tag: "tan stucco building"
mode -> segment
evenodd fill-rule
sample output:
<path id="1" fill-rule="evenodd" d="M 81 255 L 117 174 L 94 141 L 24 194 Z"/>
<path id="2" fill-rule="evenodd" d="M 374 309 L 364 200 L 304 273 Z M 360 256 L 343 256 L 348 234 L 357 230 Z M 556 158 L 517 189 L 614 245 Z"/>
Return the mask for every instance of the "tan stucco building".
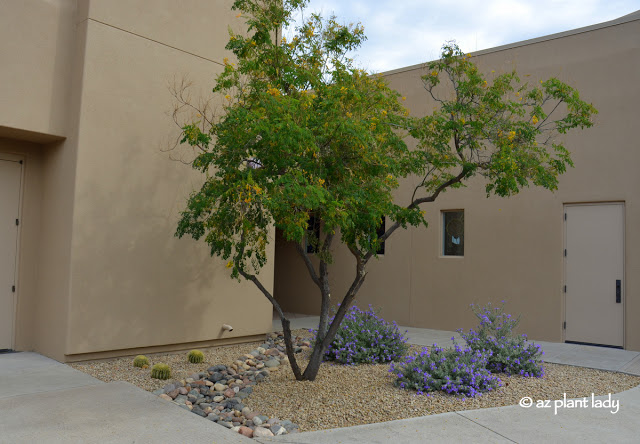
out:
<path id="1" fill-rule="evenodd" d="M 171 117 L 172 98 L 168 89 L 173 80 L 187 74 L 194 84 L 194 95 L 211 90 L 215 74 L 222 70 L 229 25 L 236 27 L 243 23 L 230 8 L 232 1 L 98 0 L 2 0 L 0 8 L 0 210 L 0 349 L 34 350 L 63 361 L 102 356 L 223 343 L 262 334 L 271 327 L 271 305 L 251 284 L 232 281 L 223 263 L 210 258 L 206 244 L 174 237 L 177 220 L 191 190 L 199 185 L 201 178 L 163 151 L 178 131 Z M 273 264 L 271 260 L 261 277 L 269 289 L 272 285 Z M 234 327 L 232 333 L 221 330 L 223 322 Z"/>
<path id="2" fill-rule="evenodd" d="M 223 262 L 211 258 L 206 244 L 174 237 L 177 220 L 188 195 L 203 179 L 164 151 L 178 131 L 170 115 L 172 100 L 168 89 L 173 79 L 188 75 L 194 84 L 194 95 L 209 92 L 216 74 L 222 69 L 228 28 L 243 25 L 230 9 L 231 1 L 105 0 L 0 0 L 0 169 L 0 349 L 34 350 L 62 361 L 68 361 L 246 341 L 271 329 L 270 303 L 250 284 L 231 280 Z M 571 330 L 571 315 L 583 322 L 580 311 L 565 309 L 572 287 L 564 268 L 573 266 L 562 256 L 568 239 L 563 214 L 592 208 L 569 204 L 599 202 L 604 222 L 616 208 L 619 244 L 612 257 L 623 262 L 612 273 L 620 273 L 621 302 L 603 323 L 615 326 L 625 348 L 640 350 L 640 268 L 640 196 L 640 176 L 633 171 L 640 158 L 633 132 L 640 92 L 639 17 L 637 13 L 608 23 L 473 54 L 483 69 L 508 70 L 514 67 L 536 79 L 555 75 L 577 87 L 600 111 L 595 127 L 566 139 L 577 166 L 562 178 L 558 193 L 529 189 L 510 199 L 485 199 L 481 183 L 444 195 L 427 208 L 431 228 L 408 230 L 393 236 L 380 260 L 374 264 L 358 301 L 381 307 L 383 315 L 402 324 L 441 329 L 469 327 L 473 322 L 468 303 L 507 299 L 511 311 L 524 313 L 522 328 L 535 338 L 562 342 Z M 294 251 L 276 236 L 260 279 L 290 311 L 314 313 L 319 299 Z M 421 66 L 386 73 L 393 87 L 405 94 L 412 113 L 421 114 L 431 109 L 420 84 Z M 464 256 L 443 257 L 443 210 L 464 210 Z M 348 256 L 340 253 L 331 275 L 338 295 L 351 273 Z M 579 226 L 572 233 L 588 232 L 589 227 Z M 222 329 L 222 323 L 234 326 L 232 333 Z M 573 220 L 593 220 L 592 213 Z"/>
<path id="3" fill-rule="evenodd" d="M 559 190 L 555 193 L 531 187 L 511 199 L 487 198 L 481 178 L 473 181 L 468 188 L 448 191 L 431 204 L 424 204 L 430 228 L 414 228 L 393 235 L 386 244 L 384 256 L 368 265 L 369 274 L 356 300 L 361 305 L 374 304 L 386 319 L 393 319 L 402 325 L 449 330 L 474 327 L 477 323 L 468 305 L 507 300 L 506 312 L 522 314 L 521 330 L 537 340 L 594 343 L 640 350 L 640 175 L 637 171 L 640 155 L 637 136 L 640 96 L 640 11 L 610 22 L 472 53 L 473 59 L 490 79 L 492 69 L 499 73 L 517 70 L 523 80 L 534 82 L 554 76 L 577 88 L 585 101 L 592 102 L 599 111 L 593 128 L 572 133 L 564 139 L 576 165 L 560 179 Z M 320 297 L 291 245 L 278 238 L 276 246 L 275 295 L 290 312 L 317 313 Z M 435 107 L 422 86 L 423 67 L 418 65 L 383 73 L 393 87 L 408 99 L 406 103 L 414 115 L 425 115 Z M 342 250 L 330 270 L 334 297 L 340 298 L 355 276 L 354 260 L 348 250 Z M 463 232 L 447 233 L 448 221 L 452 210 L 464 218 Z M 399 203 L 408 202 L 414 182 L 406 181 L 397 194 Z M 449 248 L 462 242 L 463 253 Z"/>

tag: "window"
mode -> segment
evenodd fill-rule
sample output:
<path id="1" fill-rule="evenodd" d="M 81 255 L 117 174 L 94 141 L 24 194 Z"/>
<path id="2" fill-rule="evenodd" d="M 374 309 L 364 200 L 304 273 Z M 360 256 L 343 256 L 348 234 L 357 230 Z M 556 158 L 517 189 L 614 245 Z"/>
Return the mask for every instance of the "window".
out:
<path id="1" fill-rule="evenodd" d="M 312 215 L 309 217 L 307 231 L 305 240 L 306 246 L 306 252 L 309 254 L 313 254 L 318 252 L 318 247 L 320 236 L 320 221 L 314 216 Z"/>
<path id="2" fill-rule="evenodd" d="M 449 210 L 447 211 L 442 211 L 443 241 L 443 256 L 464 256 L 464 210 Z"/>
<path id="3" fill-rule="evenodd" d="M 386 230 L 385 224 L 386 220 L 385 216 L 383 216 L 381 222 L 376 231 L 376 234 L 378 238 L 382 237 L 384 234 Z M 385 251 L 385 243 L 384 241 L 379 244 L 379 245 L 376 251 L 377 255 L 384 255 Z"/>

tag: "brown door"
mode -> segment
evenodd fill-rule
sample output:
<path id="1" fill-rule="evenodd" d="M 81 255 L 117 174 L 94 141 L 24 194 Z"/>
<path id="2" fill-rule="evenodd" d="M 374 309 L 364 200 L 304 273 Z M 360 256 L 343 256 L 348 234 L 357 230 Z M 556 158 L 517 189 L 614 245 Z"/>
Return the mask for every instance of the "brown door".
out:
<path id="1" fill-rule="evenodd" d="M 21 169 L 22 165 L 18 161 L 4 160 L 0 153 L 0 350 L 13 348 L 14 321 L 15 311 L 15 290 L 16 254 L 18 227 L 17 222 L 19 211 Z"/>
<path id="2" fill-rule="evenodd" d="M 565 280 L 566 286 L 565 315 L 566 323 L 565 340 L 569 341 L 623 347 L 624 341 L 624 204 L 620 203 L 604 204 L 565 205 Z"/>

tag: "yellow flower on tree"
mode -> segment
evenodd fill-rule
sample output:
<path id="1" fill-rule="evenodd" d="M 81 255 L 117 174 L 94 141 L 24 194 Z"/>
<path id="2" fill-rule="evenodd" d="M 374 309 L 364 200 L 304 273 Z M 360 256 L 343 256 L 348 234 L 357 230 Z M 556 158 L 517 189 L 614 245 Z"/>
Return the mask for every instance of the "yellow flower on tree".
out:
<path id="1" fill-rule="evenodd" d="M 443 48 L 442 59 L 429 63 L 422 77 L 426 90 L 441 89 L 459 100 L 435 97 L 441 107 L 425 118 L 400 118 L 380 124 L 382 109 L 395 117 L 405 111 L 398 94 L 382 80 L 354 70 L 345 56 L 364 39 L 332 20 L 324 27 L 321 18 L 313 14 L 307 25 L 296 30 L 302 41 L 293 51 L 269 39 L 300 2 L 246 0 L 235 2 L 246 15 L 251 15 L 258 46 L 249 38 L 235 43 L 238 70 L 227 65 L 217 77 L 213 92 L 234 97 L 206 134 L 193 124 L 184 127 L 183 141 L 206 151 L 197 157 L 197 169 L 205 175 L 201 191 L 190 196 L 175 234 L 205 240 L 212 255 L 229 259 L 230 276 L 259 282 L 257 275 L 269 258 L 259 239 L 268 240 L 274 224 L 282 228 L 290 239 L 300 244 L 318 224 L 324 233 L 342 232 L 334 241 L 357 247 L 351 251 L 362 266 L 377 253 L 375 238 L 381 215 L 401 220 L 403 225 L 417 226 L 424 222 L 418 214 L 420 204 L 436 191 L 461 185 L 477 173 L 488 173 L 487 193 L 503 196 L 515 195 L 527 182 L 555 189 L 555 178 L 568 162 L 568 151 L 560 145 L 552 147 L 555 152 L 530 148 L 541 129 L 530 126 L 534 112 L 513 101 L 515 90 L 527 97 L 528 107 L 539 110 L 549 92 L 568 105 L 559 111 L 569 116 L 556 125 L 564 130 L 587 125 L 594 108 L 578 100 L 571 90 L 563 91 L 560 80 L 550 80 L 544 91 L 514 87 L 515 75 L 507 73 L 497 78 L 491 90 L 481 88 L 484 79 L 470 60 L 461 60 L 463 54 L 455 47 Z M 407 201 L 394 203 L 400 179 L 414 176 L 428 172 L 419 194 Z M 297 380 L 315 380 L 323 355 L 316 349 L 304 374 L 294 365 Z M 238 168 L 242 159 L 258 159 L 263 168 Z M 450 167 L 462 163 L 464 168 L 456 183 Z M 312 24 L 320 31 L 310 39 L 304 35 Z M 321 252 L 328 264 L 333 256 L 329 247 Z M 459 123 L 462 116 L 469 116 L 473 128 Z M 303 103 L 318 108 L 316 114 L 302 109 Z M 326 347 L 334 339 L 327 335 L 319 346 Z M 358 117 L 357 123 L 346 117 L 347 110 Z M 500 129 L 514 140 L 495 136 Z M 260 196 L 253 187 L 258 184 L 265 189 Z M 245 85 L 251 85 L 246 93 L 237 92 Z M 318 160 L 308 158 L 318 149 Z M 327 275 L 321 268 L 319 278 L 323 281 Z M 443 88 L 436 88 L 440 80 L 446 82 Z M 342 85 L 348 89 L 343 95 L 339 90 Z M 450 143 L 459 142 L 455 152 Z M 318 98 L 309 99 L 313 90 Z M 348 308 L 349 298 L 341 307 Z M 237 104 L 239 97 L 247 104 Z"/>

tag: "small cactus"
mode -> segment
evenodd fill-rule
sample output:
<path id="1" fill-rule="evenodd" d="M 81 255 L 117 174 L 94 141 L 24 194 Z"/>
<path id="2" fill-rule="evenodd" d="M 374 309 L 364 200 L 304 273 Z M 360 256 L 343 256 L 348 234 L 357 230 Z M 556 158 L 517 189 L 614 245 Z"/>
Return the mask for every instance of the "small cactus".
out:
<path id="1" fill-rule="evenodd" d="M 143 355 L 139 355 L 134 358 L 133 365 L 135 367 L 144 368 L 148 367 L 150 363 L 148 358 Z"/>
<path id="2" fill-rule="evenodd" d="M 170 378 L 171 376 L 171 371 L 169 366 L 165 364 L 161 363 L 158 363 L 153 366 L 151 370 L 151 377 L 157 379 L 165 380 Z"/>
<path id="3" fill-rule="evenodd" d="M 204 361 L 204 353 L 199 350 L 191 350 L 188 354 L 188 358 L 189 362 L 194 363 L 200 363 Z"/>

